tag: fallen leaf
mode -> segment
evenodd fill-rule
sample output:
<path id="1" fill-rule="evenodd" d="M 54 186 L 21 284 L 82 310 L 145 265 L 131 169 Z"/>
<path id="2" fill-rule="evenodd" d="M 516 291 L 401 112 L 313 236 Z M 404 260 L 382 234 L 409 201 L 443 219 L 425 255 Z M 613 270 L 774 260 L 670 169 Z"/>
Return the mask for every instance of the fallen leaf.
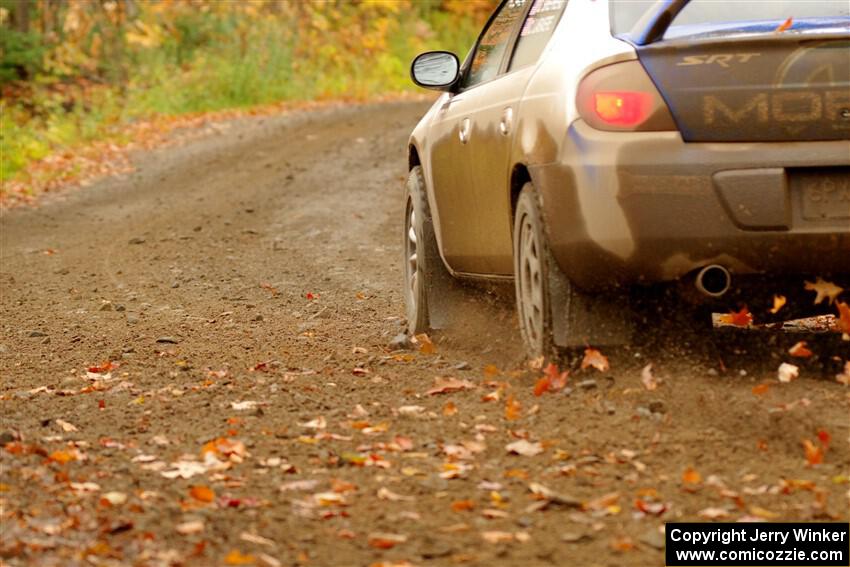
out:
<path id="1" fill-rule="evenodd" d="M 303 428 L 314 429 L 320 430 L 326 428 L 327 424 L 326 419 L 322 416 L 319 417 L 304 423 L 299 423 L 299 426 Z"/>
<path id="2" fill-rule="evenodd" d="M 256 563 L 256 557 L 249 554 L 247 555 L 236 549 L 231 549 L 225 557 L 224 561 L 226 565 L 252 565 Z"/>
<path id="3" fill-rule="evenodd" d="M 586 348 L 584 356 L 581 365 L 581 370 L 591 367 L 595 368 L 601 372 L 606 372 L 610 367 L 608 358 L 602 354 L 599 350 L 591 348 Z"/>
<path id="4" fill-rule="evenodd" d="M 192 486 L 189 491 L 191 497 L 199 501 L 207 503 L 213 502 L 215 499 L 215 494 L 213 490 L 208 487 L 204 486 Z"/>
<path id="5" fill-rule="evenodd" d="M 805 289 L 807 290 L 816 292 L 816 297 L 813 304 L 818 305 L 825 299 L 829 299 L 829 304 L 834 303 L 839 294 L 844 290 L 840 287 L 819 277 L 813 282 L 805 281 Z"/>
<path id="6" fill-rule="evenodd" d="M 312 498 L 315 503 L 321 506 L 347 506 L 347 502 L 344 495 L 334 492 L 315 493 Z"/>
<path id="7" fill-rule="evenodd" d="M 647 390 L 652 391 L 656 390 L 658 386 L 658 382 L 654 375 L 653 371 L 653 367 L 652 362 L 644 366 L 641 372 L 641 379 L 642 383 Z"/>
<path id="8" fill-rule="evenodd" d="M 743 327 L 749 326 L 753 321 L 753 317 L 746 305 L 736 312 L 734 310 L 727 314 L 722 315 L 718 318 L 722 323 L 734 326 Z"/>
<path id="9" fill-rule="evenodd" d="M 64 420 L 60 419 L 56 419 L 56 424 L 65 432 L 77 432 L 78 428 L 72 424 Z"/>
<path id="10" fill-rule="evenodd" d="M 505 406 L 504 415 L 506 420 L 511 421 L 518 420 L 521 416 L 521 404 L 513 395 L 509 395 L 506 401 Z"/>
<path id="11" fill-rule="evenodd" d="M 752 392 L 754 395 L 761 396 L 765 395 L 769 391 L 770 385 L 767 383 L 762 383 L 752 388 Z"/>
<path id="12" fill-rule="evenodd" d="M 808 358 L 813 356 L 813 352 L 807 348 L 807 344 L 806 341 L 799 341 L 788 350 L 788 352 L 791 356 L 801 358 Z"/>
<path id="13" fill-rule="evenodd" d="M 791 364 L 786 363 L 782 363 L 778 370 L 778 380 L 782 383 L 788 383 L 795 379 L 799 376 L 799 367 Z"/>
<path id="14" fill-rule="evenodd" d="M 498 531 L 485 531 L 481 533 L 481 537 L 488 543 L 496 544 L 497 543 L 506 543 L 514 541 L 514 534 L 510 532 Z"/>
<path id="15" fill-rule="evenodd" d="M 609 545 L 614 551 L 621 552 L 625 552 L 635 550 L 636 546 L 635 542 L 627 536 L 623 536 L 621 537 L 615 538 L 611 541 Z"/>
<path id="16" fill-rule="evenodd" d="M 776 513 L 761 507 L 757 506 L 751 506 L 749 510 L 752 515 L 758 518 L 764 519 L 769 521 L 771 520 L 775 520 L 781 517 L 781 514 Z"/>
<path id="17" fill-rule="evenodd" d="M 548 390 L 549 386 L 549 380 L 548 376 L 543 376 L 536 381 L 533 391 L 534 396 L 538 397 Z"/>
<path id="18" fill-rule="evenodd" d="M 77 455 L 69 451 L 59 450 L 51 453 L 48 457 L 49 460 L 57 463 L 64 464 L 73 461 L 77 460 Z"/>
<path id="19" fill-rule="evenodd" d="M 399 544 L 407 541 L 407 536 L 399 534 L 383 533 L 373 533 L 368 536 L 368 544 L 372 547 L 378 549 L 389 549 L 394 547 Z"/>
<path id="20" fill-rule="evenodd" d="M 775 29 L 775 32 L 783 32 L 791 28 L 793 24 L 793 18 L 789 16 L 786 20 Z"/>
<path id="21" fill-rule="evenodd" d="M 465 500 L 456 500 L 451 503 L 451 509 L 455 512 L 472 511 L 475 507 L 475 502 L 471 500 L 467 499 Z"/>
<path id="22" fill-rule="evenodd" d="M 581 507 L 585 510 L 595 510 L 593 511 L 605 510 L 613 506 L 616 506 L 620 497 L 620 492 L 610 492 L 612 493 L 607 493 L 597 498 L 584 503 Z"/>
<path id="23" fill-rule="evenodd" d="M 685 469 L 682 475 L 682 483 L 687 486 L 691 486 L 691 487 L 699 485 L 702 483 L 702 478 L 699 472 L 691 467 Z"/>
<path id="24" fill-rule="evenodd" d="M 556 364 L 550 363 L 544 371 L 544 376 L 537 380 L 533 391 L 534 395 L 540 397 L 545 391 L 556 392 L 561 390 L 566 386 L 569 374 L 568 370 L 561 372 Z"/>
<path id="25" fill-rule="evenodd" d="M 240 540 L 260 545 L 269 546 L 274 546 L 275 542 L 272 540 L 259 535 L 246 532 L 242 532 L 240 535 Z"/>
<path id="26" fill-rule="evenodd" d="M 496 366 L 492 364 L 488 364 L 483 368 L 483 372 L 486 377 L 491 379 L 501 374 L 500 369 Z"/>
<path id="27" fill-rule="evenodd" d="M 529 457 L 537 455 L 544 451 L 542 444 L 538 442 L 530 442 L 524 439 L 523 439 L 507 444 L 505 448 L 507 452 Z"/>
<path id="28" fill-rule="evenodd" d="M 239 402 L 231 402 L 231 408 L 238 411 L 249 410 L 255 409 L 258 405 L 258 401 L 243 401 Z"/>
<path id="29" fill-rule="evenodd" d="M 667 510 L 666 504 L 658 502 L 650 502 L 640 499 L 635 499 L 635 507 L 640 511 L 647 515 L 660 516 Z"/>
<path id="30" fill-rule="evenodd" d="M 279 489 L 283 492 L 290 491 L 306 491 L 313 490 L 319 483 L 319 481 L 314 479 L 303 479 L 299 480 L 289 481 L 282 484 Z"/>
<path id="31" fill-rule="evenodd" d="M 447 417 L 455 415 L 458 413 L 458 409 L 453 402 L 449 401 L 444 406 L 442 410 L 442 414 Z"/>
<path id="32" fill-rule="evenodd" d="M 106 361 L 98 366 L 92 366 L 87 368 L 87 372 L 95 374 L 104 374 L 109 372 L 114 369 L 119 367 L 120 363 L 116 362 Z"/>
<path id="33" fill-rule="evenodd" d="M 850 334 L 850 305 L 843 302 L 837 302 L 837 308 L 839 313 L 839 317 L 836 323 L 838 328 L 841 332 Z"/>
<path id="34" fill-rule="evenodd" d="M 268 282 L 260 282 L 259 287 L 268 291 L 274 296 L 276 296 L 279 294 L 279 290 L 270 283 Z"/>
<path id="35" fill-rule="evenodd" d="M 382 500 L 393 501 L 411 501 L 415 498 L 408 496 L 404 496 L 393 492 L 385 487 L 381 487 L 377 492 L 377 497 Z"/>
<path id="36" fill-rule="evenodd" d="M 787 301 L 785 296 L 779 295 L 774 295 L 773 300 L 773 307 L 769 310 L 771 314 L 775 314 L 784 307 Z"/>
<path id="37" fill-rule="evenodd" d="M 115 491 L 109 491 L 111 492 L 104 493 L 101 497 L 101 501 L 113 506 L 120 506 L 127 502 L 128 497 L 126 493 Z"/>
<path id="38" fill-rule="evenodd" d="M 427 395 L 432 395 L 448 393 L 476 388 L 475 384 L 469 381 L 450 377 L 436 377 L 434 381 L 434 387 L 426 392 Z"/>
<path id="39" fill-rule="evenodd" d="M 583 507 L 583 503 L 579 499 L 568 496 L 555 491 L 539 483 L 533 482 L 528 485 L 530 491 L 536 496 L 550 503 L 570 507 Z"/>
<path id="40" fill-rule="evenodd" d="M 418 349 L 420 353 L 428 355 L 436 353 L 436 348 L 428 335 L 424 333 L 413 336 L 413 343 L 419 345 Z"/>
<path id="41" fill-rule="evenodd" d="M 845 385 L 850 385 L 850 360 L 845 362 L 845 363 L 843 372 L 836 375 L 835 377 L 838 382 Z"/>
<path id="42" fill-rule="evenodd" d="M 178 524 L 175 529 L 179 534 L 184 535 L 190 535 L 200 533 L 204 531 L 205 527 L 204 522 L 200 520 L 193 520 Z"/>
<path id="43" fill-rule="evenodd" d="M 725 518 L 729 516 L 729 512 L 726 508 L 712 507 L 708 507 L 698 512 L 699 516 L 710 520 Z"/>
<path id="44" fill-rule="evenodd" d="M 816 445 L 808 439 L 802 441 L 804 447 L 805 457 L 808 464 L 810 466 L 818 465 L 822 463 L 824 458 L 824 453 L 823 448 Z"/>

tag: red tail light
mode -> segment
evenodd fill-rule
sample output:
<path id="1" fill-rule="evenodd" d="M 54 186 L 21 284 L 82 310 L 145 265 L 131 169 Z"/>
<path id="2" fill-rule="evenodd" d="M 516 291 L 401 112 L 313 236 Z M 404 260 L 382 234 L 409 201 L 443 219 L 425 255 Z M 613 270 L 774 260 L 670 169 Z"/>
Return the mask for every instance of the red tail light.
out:
<path id="1" fill-rule="evenodd" d="M 598 117 L 608 124 L 627 126 L 634 126 L 641 123 L 646 119 L 651 108 L 652 98 L 650 94 L 642 92 L 594 92 L 595 110 Z"/>
<path id="2" fill-rule="evenodd" d="M 596 129 L 614 131 L 653 131 L 676 130 L 676 125 L 664 101 L 639 62 L 629 61 L 605 66 L 590 73 L 583 79 L 578 89 L 577 104 L 580 115 L 588 124 Z"/>

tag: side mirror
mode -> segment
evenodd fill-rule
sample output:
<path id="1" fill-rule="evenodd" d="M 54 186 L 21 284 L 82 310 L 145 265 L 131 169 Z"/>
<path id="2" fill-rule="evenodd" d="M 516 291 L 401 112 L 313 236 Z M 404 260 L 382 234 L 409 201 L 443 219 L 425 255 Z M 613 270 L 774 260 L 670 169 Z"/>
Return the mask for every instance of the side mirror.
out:
<path id="1" fill-rule="evenodd" d="M 414 83 L 421 87 L 438 90 L 447 90 L 458 81 L 460 65 L 457 56 L 450 52 L 444 51 L 432 51 L 420 54 L 413 61 L 411 68 L 411 76 Z"/>

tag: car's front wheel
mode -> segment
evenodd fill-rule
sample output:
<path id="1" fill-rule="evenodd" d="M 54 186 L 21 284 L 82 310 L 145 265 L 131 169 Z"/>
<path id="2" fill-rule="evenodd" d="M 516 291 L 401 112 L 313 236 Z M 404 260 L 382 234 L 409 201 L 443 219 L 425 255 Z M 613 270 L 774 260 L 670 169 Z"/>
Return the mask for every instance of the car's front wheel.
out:
<path id="1" fill-rule="evenodd" d="M 452 314 L 453 306 L 461 293 L 459 284 L 447 270 L 441 259 L 428 203 L 423 172 L 421 166 L 415 166 L 410 172 L 406 185 L 405 198 L 404 243 L 404 262 L 403 266 L 405 306 L 409 332 L 413 334 L 425 332 L 431 328 L 442 328 L 446 326 Z"/>

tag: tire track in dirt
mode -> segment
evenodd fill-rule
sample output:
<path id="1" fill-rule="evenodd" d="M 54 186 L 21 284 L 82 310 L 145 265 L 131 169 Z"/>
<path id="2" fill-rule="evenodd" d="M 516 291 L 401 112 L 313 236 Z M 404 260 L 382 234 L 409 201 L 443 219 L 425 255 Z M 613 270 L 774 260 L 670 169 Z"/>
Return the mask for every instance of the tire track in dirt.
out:
<path id="1" fill-rule="evenodd" d="M 510 300 L 473 292 L 464 306 L 466 328 L 434 337 L 437 354 L 392 350 L 387 344 L 404 328 L 401 290 L 401 211 L 407 134 L 426 108 L 420 103 L 392 103 L 237 121 L 192 144 L 135 156 L 139 172 L 51 199 L 38 209 L 9 211 L 0 218 L 0 435 L 53 452 L 75 447 L 89 458 L 61 465 L 39 456 L 0 450 L 0 556 L 11 565 L 76 565 L 92 561 L 152 565 L 220 565 L 231 550 L 272 557 L 284 565 L 359 565 L 406 560 L 416 565 L 648 565 L 662 562 L 658 528 L 667 519 L 699 519 L 700 510 L 721 510 L 731 519 L 775 514 L 781 521 L 847 517 L 848 395 L 832 378 L 834 364 L 825 356 L 804 365 L 800 380 L 778 385 L 774 375 L 787 345 L 736 345 L 741 354 L 720 351 L 706 332 L 682 329 L 672 312 L 647 323 L 644 342 L 610 351 L 611 372 L 574 371 L 566 392 L 533 397 L 535 374 L 524 371 Z M 143 467 L 145 454 L 169 464 L 222 436 L 243 441 L 249 456 L 223 473 L 171 480 Z M 555 506 L 535 512 L 534 481 L 589 504 L 586 511 Z M 86 393 L 85 368 L 108 360 L 121 362 L 105 389 Z M 806 467 L 801 440 L 816 438 L 819 429 L 833 437 L 822 466 Z M 477 388 L 442 396 L 425 395 L 436 375 L 470 380 Z M 505 445 L 523 437 L 543 442 L 545 452 L 531 458 L 507 454 Z M 332 492 L 339 488 L 348 506 L 308 506 L 314 492 Z M 384 532 L 405 535 L 407 540 L 385 550 L 369 544 L 369 535 Z M 661 517 L 645 516 L 634 507 L 635 498 L 654 499 L 668 508 Z M 191 485 L 210 485 L 219 500 L 203 506 L 187 496 Z M 662 385 L 652 393 L 641 386 L 640 370 L 651 360 Z M 351 454 L 380 454 L 390 467 L 351 465 Z M 688 466 L 701 472 L 703 483 L 685 491 L 680 478 Z M 292 480 L 318 481 L 313 491 L 280 491 L 280 485 Z M 520 419 L 506 422 L 504 403 L 509 394 L 521 403 Z M 125 506 L 102 505 L 97 495 L 113 491 L 128 495 Z M 527 536 L 492 545 L 481 534 L 493 531 Z M 176 526 L 201 521 L 201 533 L 180 536 Z M 322 417 L 330 439 L 302 425 Z M 86 494 L 68 483 L 96 482 L 101 490 Z M 272 544 L 239 539 L 243 531 L 269 538 Z M 467 470 L 456 479 L 442 473 L 458 463 Z M 371 435 L 351 425 L 361 420 L 376 428 Z M 236 410 L 233 402 L 256 401 L 254 409 Z M 815 341 L 809 346 L 823 353 L 835 346 Z M 608 505 L 593 509 L 601 496 L 615 494 Z M 63 431 L 56 419 L 72 423 L 79 431 Z M 753 386 L 769 383 L 768 392 L 755 396 Z M 269 462 L 291 463 L 296 474 Z M 408 499 L 389 500 L 384 488 Z M 498 401 L 482 401 L 501 387 Z M 473 510 L 451 505 L 468 500 Z"/>

